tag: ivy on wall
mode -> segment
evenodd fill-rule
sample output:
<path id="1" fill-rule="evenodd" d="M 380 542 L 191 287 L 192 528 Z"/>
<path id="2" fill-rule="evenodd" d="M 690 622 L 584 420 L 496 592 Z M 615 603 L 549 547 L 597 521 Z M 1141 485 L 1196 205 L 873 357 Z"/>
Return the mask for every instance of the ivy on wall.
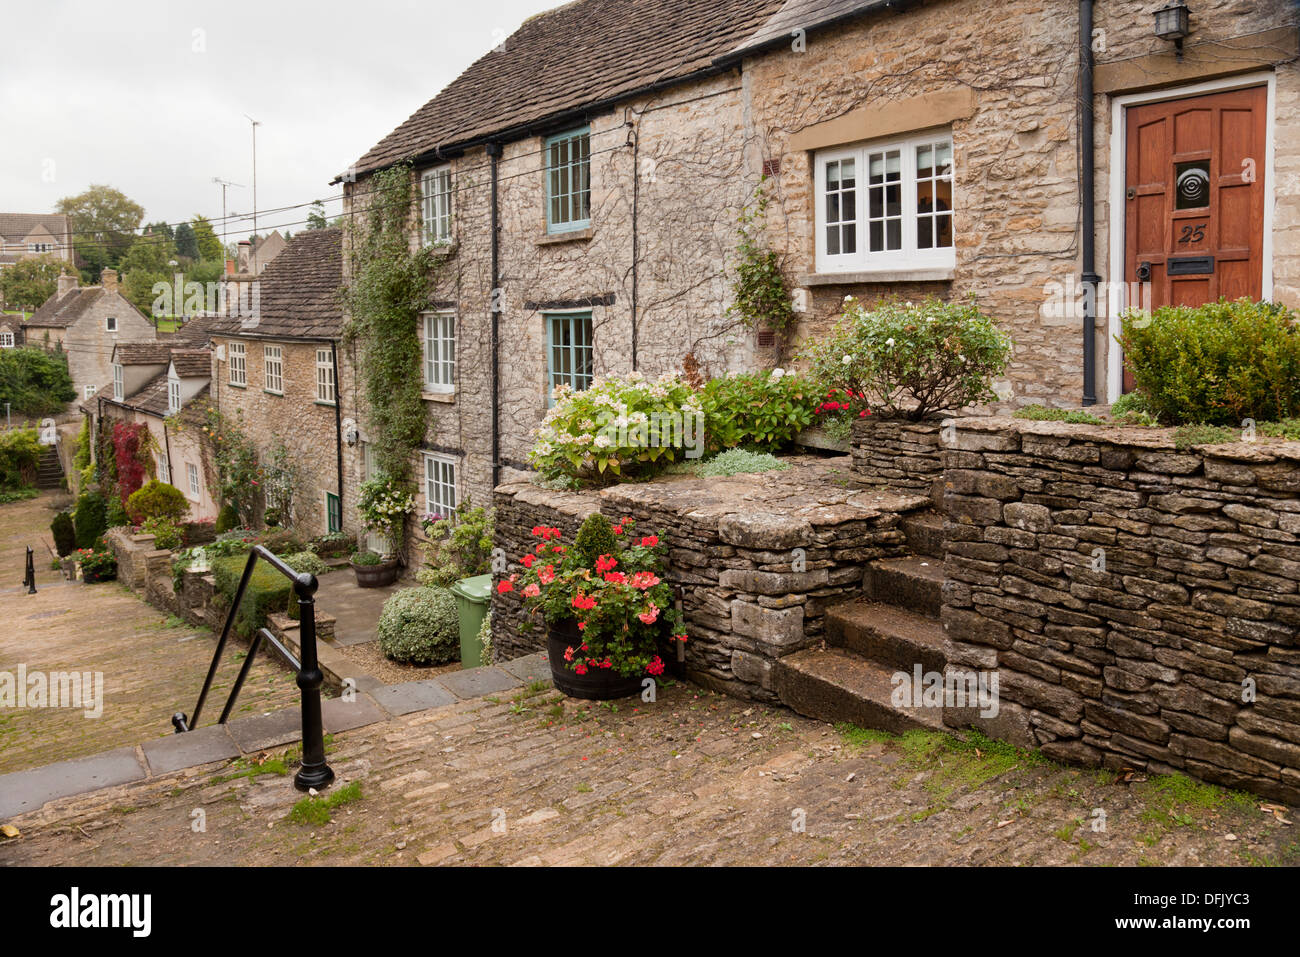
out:
<path id="1" fill-rule="evenodd" d="M 784 272 L 782 259 L 776 251 L 768 247 L 763 239 L 768 201 L 762 181 L 754 191 L 754 198 L 741 212 L 738 219 L 736 257 L 736 279 L 732 282 L 733 304 L 728 310 L 751 328 L 764 327 L 771 329 L 784 340 L 797 322 L 789 287 Z"/>
<path id="2" fill-rule="evenodd" d="M 422 398 L 423 360 L 420 314 L 427 309 L 436 280 L 436 259 L 428 246 L 411 251 L 410 228 L 414 203 L 412 170 L 408 163 L 377 172 L 368 180 L 370 204 L 352 242 L 351 282 L 344 292 L 350 315 L 347 337 L 358 345 L 358 364 L 366 398 L 366 417 L 379 471 L 406 483 L 414 454 L 425 436 L 429 416 Z"/>

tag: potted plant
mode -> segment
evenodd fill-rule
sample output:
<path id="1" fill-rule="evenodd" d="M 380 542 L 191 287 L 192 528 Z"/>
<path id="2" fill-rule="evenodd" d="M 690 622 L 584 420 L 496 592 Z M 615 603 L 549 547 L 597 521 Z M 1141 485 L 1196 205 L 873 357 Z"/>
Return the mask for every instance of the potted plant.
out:
<path id="1" fill-rule="evenodd" d="M 395 558 L 385 559 L 374 551 L 364 550 L 353 553 L 349 559 L 358 586 L 364 588 L 384 587 L 395 582 L 398 574 L 398 563 Z"/>
<path id="2" fill-rule="evenodd" d="M 533 551 L 522 557 L 523 571 L 497 583 L 498 592 L 520 590 L 531 614 L 540 613 L 548 629 L 548 656 L 555 687 L 569 696 L 591 700 L 606 700 L 638 693 L 645 677 L 662 675 L 666 666 L 659 653 L 661 642 L 687 641 L 671 588 L 664 580 L 666 546 L 657 535 L 636 536 L 631 518 L 614 525 L 598 512 L 585 520 L 571 548 L 563 544 L 560 529 L 540 526 L 531 531 L 539 540 Z"/>
<path id="3" fill-rule="evenodd" d="M 407 516 L 415 507 L 414 497 L 404 485 L 391 477 L 381 474 L 361 485 L 357 507 L 365 527 L 382 537 L 392 551 L 375 561 L 369 557 L 370 553 L 354 553 L 352 564 L 359 587 L 378 587 L 396 580 L 402 541 Z M 364 560 L 358 563 L 358 556 Z"/>
<path id="4" fill-rule="evenodd" d="M 82 579 L 87 584 L 115 580 L 117 573 L 117 564 L 114 552 L 105 546 L 101 545 L 95 548 L 85 548 L 77 550 L 74 554 L 76 561 L 80 567 Z"/>

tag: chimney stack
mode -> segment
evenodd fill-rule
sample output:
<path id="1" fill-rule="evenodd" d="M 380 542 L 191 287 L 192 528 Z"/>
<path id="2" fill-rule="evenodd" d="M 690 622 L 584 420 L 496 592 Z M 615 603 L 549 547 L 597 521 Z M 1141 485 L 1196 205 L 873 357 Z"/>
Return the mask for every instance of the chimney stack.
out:
<path id="1" fill-rule="evenodd" d="M 250 272 L 250 261 L 251 243 L 247 240 L 241 240 L 238 245 L 238 273 L 245 274 Z"/>
<path id="2" fill-rule="evenodd" d="M 116 270 L 109 268 L 104 268 L 101 273 L 101 285 L 104 290 L 116 290 L 118 285 L 118 274 Z"/>
<path id="3" fill-rule="evenodd" d="M 62 274 L 58 277 L 57 284 L 57 294 L 60 299 L 68 293 L 78 288 L 79 284 L 78 277 L 74 274 Z"/>
<path id="4" fill-rule="evenodd" d="M 231 259 L 225 259 L 225 275 L 231 275 L 235 273 L 235 261 Z"/>

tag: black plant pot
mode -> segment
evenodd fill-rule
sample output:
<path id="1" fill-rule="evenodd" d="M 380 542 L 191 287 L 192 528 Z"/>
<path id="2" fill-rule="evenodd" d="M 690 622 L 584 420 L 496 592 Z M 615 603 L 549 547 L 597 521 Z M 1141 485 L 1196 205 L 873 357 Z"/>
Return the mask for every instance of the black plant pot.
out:
<path id="1" fill-rule="evenodd" d="M 571 619 L 548 627 L 547 651 L 553 681 L 556 688 L 567 696 L 580 699 L 600 701 L 617 699 L 639 694 L 642 689 L 643 676 L 626 677 L 610 669 L 588 668 L 586 675 L 579 675 L 569 668 L 564 656 L 567 647 L 578 648 L 582 642 L 582 634 L 577 627 L 577 619 Z"/>

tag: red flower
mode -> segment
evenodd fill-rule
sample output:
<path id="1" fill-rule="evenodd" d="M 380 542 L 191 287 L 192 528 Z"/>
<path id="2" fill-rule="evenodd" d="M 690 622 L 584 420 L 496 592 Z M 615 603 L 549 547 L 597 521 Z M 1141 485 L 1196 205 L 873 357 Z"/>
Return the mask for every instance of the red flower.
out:
<path id="1" fill-rule="evenodd" d="M 574 669 L 577 675 L 585 675 L 587 670 L 586 666 L 582 663 L 578 663 Z"/>
<path id="2" fill-rule="evenodd" d="M 612 526 L 612 530 L 615 535 L 623 535 L 623 528 L 622 524 Z"/>
<path id="3" fill-rule="evenodd" d="M 503 580 L 498 583 L 497 589 L 500 594 L 508 593 L 513 591 L 513 583 L 508 580 Z"/>
<path id="4" fill-rule="evenodd" d="M 642 538 L 640 542 L 641 546 L 651 548 L 655 547 L 659 544 L 659 540 L 658 536 L 651 535 Z"/>
<path id="5" fill-rule="evenodd" d="M 536 560 L 535 555 L 530 553 L 523 556 L 522 563 L 525 568 L 531 568 Z"/>
<path id="6" fill-rule="evenodd" d="M 608 554 L 598 556 L 595 566 L 596 572 L 603 573 L 609 572 L 617 567 L 618 561 Z"/>
<path id="7" fill-rule="evenodd" d="M 604 580 L 609 583 L 619 585 L 624 585 L 629 582 L 625 574 L 621 572 L 607 572 L 604 576 Z"/>
<path id="8" fill-rule="evenodd" d="M 655 656 L 651 662 L 647 665 L 646 670 L 649 674 L 657 676 L 662 674 L 666 668 L 659 656 Z"/>
<path id="9" fill-rule="evenodd" d="M 573 608 L 581 610 L 590 610 L 596 607 L 596 600 L 580 593 L 572 599 L 571 604 Z"/>
<path id="10" fill-rule="evenodd" d="M 567 646 L 564 655 L 564 659 L 567 661 L 572 661 L 573 659 L 574 650 L 572 646 Z"/>
<path id="11" fill-rule="evenodd" d="M 580 621 L 577 626 L 580 631 L 584 631 L 586 627 L 587 623 L 584 621 Z"/>

